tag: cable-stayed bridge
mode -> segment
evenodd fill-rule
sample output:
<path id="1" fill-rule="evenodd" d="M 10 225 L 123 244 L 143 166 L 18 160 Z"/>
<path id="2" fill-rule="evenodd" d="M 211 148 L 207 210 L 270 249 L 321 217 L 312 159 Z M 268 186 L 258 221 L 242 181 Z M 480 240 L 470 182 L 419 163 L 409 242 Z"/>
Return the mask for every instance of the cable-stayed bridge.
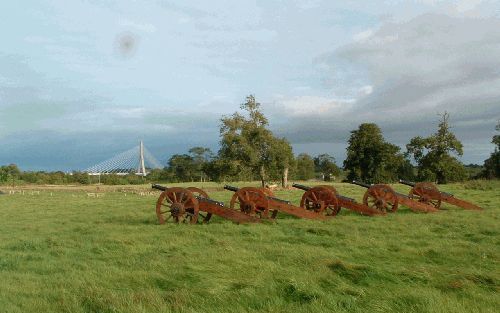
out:
<path id="1" fill-rule="evenodd" d="M 83 171 L 91 175 L 111 174 L 124 175 L 134 173 L 138 175 L 145 176 L 148 174 L 147 170 L 152 169 L 158 169 L 162 168 L 160 163 L 144 146 L 143 142 L 141 140 L 139 146 L 134 147 L 111 158 L 86 169 Z"/>

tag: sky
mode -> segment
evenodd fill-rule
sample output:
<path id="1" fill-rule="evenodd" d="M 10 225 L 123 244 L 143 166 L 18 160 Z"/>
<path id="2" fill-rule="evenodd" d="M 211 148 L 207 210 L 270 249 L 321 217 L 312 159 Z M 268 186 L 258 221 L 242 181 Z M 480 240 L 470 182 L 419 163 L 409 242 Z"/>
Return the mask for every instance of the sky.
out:
<path id="1" fill-rule="evenodd" d="M 464 145 L 463 163 L 482 163 L 494 149 L 491 140 L 500 116 L 500 0 L 441 1 L 437 0 L 337 1 L 305 0 L 267 1 L 162 1 L 93 0 L 79 1 L 20 1 L 0 2 L 0 165 L 14 163 L 26 170 L 82 170 L 137 145 L 140 139 L 156 158 L 165 163 L 172 154 L 186 152 L 192 146 L 204 146 L 218 151 L 220 117 L 237 111 L 247 95 L 254 94 L 270 121 L 270 127 L 276 135 L 285 137 L 293 144 L 295 154 L 305 152 L 311 154 L 330 153 L 341 164 L 350 132 L 363 122 L 377 122 L 387 140 L 402 147 L 414 136 L 427 136 L 435 132 L 441 113 L 449 112 L 452 129 Z"/>

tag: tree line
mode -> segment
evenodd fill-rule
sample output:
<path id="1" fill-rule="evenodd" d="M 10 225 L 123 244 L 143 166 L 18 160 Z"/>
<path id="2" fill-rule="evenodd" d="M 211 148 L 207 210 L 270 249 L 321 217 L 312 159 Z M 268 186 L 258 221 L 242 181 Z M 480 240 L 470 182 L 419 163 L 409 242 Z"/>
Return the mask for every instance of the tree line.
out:
<path id="1" fill-rule="evenodd" d="M 479 171 L 475 165 L 466 167 L 457 158 L 463 154 L 463 146 L 451 130 L 448 113 L 442 114 L 435 133 L 427 137 L 418 136 L 410 139 L 404 152 L 400 147 L 386 141 L 379 126 L 374 123 L 364 123 L 350 133 L 345 160 L 341 169 L 337 164 L 335 158 L 328 154 L 321 154 L 314 157 L 304 153 L 295 156 L 291 145 L 286 138 L 275 136 L 269 128 L 269 123 L 254 95 L 249 95 L 244 103 L 240 105 L 240 111 L 221 118 L 219 131 L 220 135 L 220 148 L 216 154 L 206 147 L 192 147 L 187 153 L 171 155 L 165 168 L 151 171 L 147 177 L 140 177 L 132 174 L 123 176 L 111 175 L 101 175 L 101 184 L 139 184 L 152 181 L 171 182 L 198 181 L 248 181 L 259 180 L 263 186 L 270 182 L 280 182 L 282 186 L 288 186 L 288 179 L 301 180 L 320 179 L 324 181 L 345 179 L 350 180 L 359 180 L 367 183 L 394 182 L 400 179 L 416 181 L 433 181 L 439 183 L 463 181 L 470 178 L 484 178 L 491 179 L 500 177 L 500 135 L 495 135 L 491 141 L 496 147 Z M 74 172 L 68 175 L 62 172 L 22 172 L 14 164 L 0 167 L 0 183 L 18 180 L 24 182 L 54 184 L 76 183 L 83 184 L 96 183 L 85 173 Z M 496 131 L 500 131 L 500 121 L 496 127 Z"/>

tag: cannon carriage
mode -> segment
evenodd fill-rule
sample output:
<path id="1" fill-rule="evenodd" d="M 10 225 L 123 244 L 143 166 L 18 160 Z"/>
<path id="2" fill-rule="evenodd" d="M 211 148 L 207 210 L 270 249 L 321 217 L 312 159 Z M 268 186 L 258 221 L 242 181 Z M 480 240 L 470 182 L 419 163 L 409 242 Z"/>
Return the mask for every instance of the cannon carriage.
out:
<path id="1" fill-rule="evenodd" d="M 301 199 L 300 206 L 310 211 L 312 211 L 329 216 L 334 216 L 338 214 L 342 207 L 368 216 L 381 215 L 385 214 L 385 212 L 371 208 L 363 204 L 357 203 L 354 199 L 340 195 L 333 186 L 325 185 L 321 185 L 313 187 L 306 186 L 294 183 L 292 186 L 305 191 Z"/>
<path id="2" fill-rule="evenodd" d="M 453 194 L 448 193 L 439 191 L 435 184 L 428 182 L 421 182 L 415 183 L 403 180 L 399 180 L 400 183 L 411 187 L 408 197 L 411 199 L 431 206 L 437 210 L 439 210 L 442 202 L 445 202 L 465 209 L 472 210 L 482 210 L 484 209 L 474 204 L 464 200 L 456 198 Z"/>
<path id="3" fill-rule="evenodd" d="M 207 224 L 213 215 L 219 216 L 237 223 L 245 223 L 260 222 L 260 219 L 228 208 L 221 202 L 210 199 L 207 193 L 201 189 L 194 187 L 183 188 L 179 187 L 168 188 L 168 187 L 155 184 L 151 188 L 162 191 L 156 203 L 156 213 L 159 223 L 163 224 L 170 221 L 176 223 L 184 223 L 195 224 L 199 222 Z"/>
<path id="4" fill-rule="evenodd" d="M 224 189 L 235 192 L 232 196 L 228 207 L 221 202 L 210 199 L 208 195 L 204 190 L 194 187 L 183 188 L 179 187 L 170 188 L 154 184 L 152 188 L 162 191 L 156 203 L 156 214 L 160 224 L 168 222 L 194 224 L 199 223 L 208 223 L 214 214 L 237 223 L 246 223 L 259 222 L 266 219 L 272 220 L 276 218 L 278 212 L 280 212 L 302 218 L 321 220 L 336 216 L 343 207 L 367 216 L 383 215 L 397 211 L 399 205 L 404 205 L 416 212 L 438 212 L 442 201 L 471 210 L 482 210 L 482 208 L 469 202 L 456 198 L 451 194 L 439 191 L 436 186 L 430 183 L 414 183 L 400 180 L 400 183 L 413 187 L 407 195 L 396 192 L 389 185 L 383 184 L 372 185 L 356 181 L 350 182 L 367 189 L 363 198 L 363 203 L 357 203 L 354 199 L 340 195 L 333 186 L 323 185 L 311 187 L 298 184 L 291 185 L 304 191 L 299 207 L 286 200 L 276 198 L 270 189 L 264 188 L 245 187 L 239 188 L 226 185 Z"/>
<path id="5" fill-rule="evenodd" d="M 383 212 L 391 213 L 396 212 L 400 204 L 405 206 L 416 212 L 421 212 L 428 213 L 437 211 L 436 208 L 426 203 L 415 201 L 413 199 L 406 195 L 396 192 L 393 188 L 386 184 L 379 184 L 371 185 L 353 180 L 351 183 L 367 189 L 363 198 L 363 204 L 373 209 Z"/>
<path id="6" fill-rule="evenodd" d="M 230 207 L 250 216 L 266 219 L 272 219 L 276 218 L 278 212 L 280 212 L 302 218 L 318 220 L 322 220 L 326 219 L 325 215 L 318 212 L 307 210 L 302 207 L 295 206 L 288 201 L 274 197 L 271 191 L 263 188 L 245 187 L 241 188 L 225 185 L 224 189 L 234 192 L 230 202 Z"/>

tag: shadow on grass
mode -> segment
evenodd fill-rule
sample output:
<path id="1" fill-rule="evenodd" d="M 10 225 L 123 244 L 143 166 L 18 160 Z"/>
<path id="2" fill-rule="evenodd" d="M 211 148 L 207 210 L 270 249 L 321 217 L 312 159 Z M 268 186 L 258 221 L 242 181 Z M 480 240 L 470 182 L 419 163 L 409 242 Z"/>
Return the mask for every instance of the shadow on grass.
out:
<path id="1" fill-rule="evenodd" d="M 281 282 L 281 290 L 280 295 L 288 302 L 293 302 L 302 304 L 306 304 L 311 302 L 319 298 L 318 294 L 308 291 L 304 290 L 292 282 Z"/>

